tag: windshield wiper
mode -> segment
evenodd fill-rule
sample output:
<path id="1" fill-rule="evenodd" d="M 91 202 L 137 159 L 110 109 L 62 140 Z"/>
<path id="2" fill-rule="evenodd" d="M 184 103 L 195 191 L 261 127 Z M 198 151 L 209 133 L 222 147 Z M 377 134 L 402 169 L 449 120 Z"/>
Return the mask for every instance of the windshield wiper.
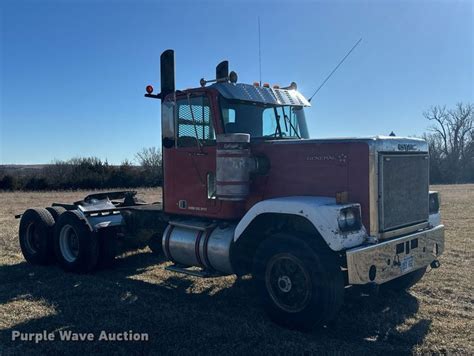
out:
<path id="1" fill-rule="evenodd" d="M 281 107 L 283 115 L 286 120 L 287 117 L 285 111 L 284 106 Z M 286 132 L 288 132 L 288 127 L 287 122 L 288 121 L 284 120 L 285 128 Z"/>
<path id="2" fill-rule="evenodd" d="M 278 115 L 276 107 L 274 107 L 274 112 L 276 120 L 277 127 L 276 128 L 274 136 L 276 137 L 277 131 L 279 134 L 280 138 L 282 137 L 282 133 L 280 123 L 280 116 Z"/>
<path id="3" fill-rule="evenodd" d="M 288 130 L 287 121 L 299 139 L 301 139 L 301 138 L 296 129 L 291 122 L 291 121 L 286 114 L 285 111 L 284 107 L 282 105 L 282 110 L 284 118 L 285 125 L 287 132 Z"/>
<path id="4" fill-rule="evenodd" d="M 291 121 L 285 113 L 284 117 L 285 119 L 285 123 L 287 120 L 289 124 L 295 133 L 298 138 L 301 139 L 301 137 L 298 133 L 296 129 L 291 122 Z"/>

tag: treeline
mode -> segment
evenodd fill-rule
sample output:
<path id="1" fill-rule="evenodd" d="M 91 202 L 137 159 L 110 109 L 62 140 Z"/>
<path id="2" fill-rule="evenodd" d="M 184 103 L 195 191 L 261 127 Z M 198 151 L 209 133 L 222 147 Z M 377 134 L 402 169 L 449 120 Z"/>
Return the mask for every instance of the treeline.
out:
<path id="1" fill-rule="evenodd" d="M 39 169 L 29 170 L 26 174 L 16 173 L 0 172 L 0 190 L 22 190 L 31 191 L 54 190 L 95 189 L 109 189 L 126 187 L 130 188 L 139 187 L 152 187 L 161 186 L 163 181 L 161 153 L 155 148 L 147 148 L 139 152 L 135 157 L 139 165 L 134 165 L 129 161 L 125 161 L 120 165 L 111 165 L 107 162 L 94 157 L 84 158 L 76 158 L 65 161 L 58 161 Z"/>
<path id="2" fill-rule="evenodd" d="M 425 118 L 433 123 L 429 132 L 423 136 L 429 142 L 430 156 L 430 183 L 437 184 L 470 183 L 474 182 L 474 104 L 470 103 L 466 104 L 458 103 L 455 108 L 449 109 L 445 107 L 436 106 L 424 113 Z"/>

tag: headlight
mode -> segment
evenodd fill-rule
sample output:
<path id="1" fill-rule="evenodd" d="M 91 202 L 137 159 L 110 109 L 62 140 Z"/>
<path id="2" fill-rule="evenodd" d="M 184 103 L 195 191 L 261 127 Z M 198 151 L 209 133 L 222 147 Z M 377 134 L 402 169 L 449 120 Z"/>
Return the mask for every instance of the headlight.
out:
<path id="1" fill-rule="evenodd" d="M 439 193 L 435 191 L 431 191 L 430 193 L 429 191 L 429 212 L 430 214 L 434 214 L 439 212 L 440 200 Z"/>
<path id="2" fill-rule="evenodd" d="M 361 227 L 361 218 L 360 209 L 357 207 L 349 207 L 341 210 L 340 214 L 338 219 L 339 229 L 344 232 L 348 231 L 359 230 Z"/>

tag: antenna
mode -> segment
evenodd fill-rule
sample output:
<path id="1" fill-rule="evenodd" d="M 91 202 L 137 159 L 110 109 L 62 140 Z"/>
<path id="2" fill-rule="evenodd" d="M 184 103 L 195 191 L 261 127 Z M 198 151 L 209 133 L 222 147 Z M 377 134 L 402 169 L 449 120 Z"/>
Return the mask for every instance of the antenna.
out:
<path id="1" fill-rule="evenodd" d="M 259 56 L 259 82 L 260 86 L 262 85 L 261 76 L 261 39 L 260 22 L 260 17 L 258 17 L 258 38 L 259 52 L 258 50 Z"/>
<path id="2" fill-rule="evenodd" d="M 336 71 L 345 60 L 359 44 L 362 40 L 362 38 L 360 38 L 354 45 L 341 60 L 337 65 L 325 79 L 322 83 L 311 96 L 308 100 L 308 102 L 311 102 L 312 99 L 319 91 L 325 84 Z"/>

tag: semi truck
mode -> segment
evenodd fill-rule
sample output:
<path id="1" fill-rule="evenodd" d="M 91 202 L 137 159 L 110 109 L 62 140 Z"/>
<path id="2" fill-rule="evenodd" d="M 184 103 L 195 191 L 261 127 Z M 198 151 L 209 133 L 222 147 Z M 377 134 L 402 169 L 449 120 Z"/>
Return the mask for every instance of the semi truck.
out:
<path id="1" fill-rule="evenodd" d="M 30 208 L 20 215 L 19 240 L 24 259 L 33 264 L 57 263 L 67 272 L 90 273 L 102 265 L 111 265 L 121 245 L 131 243 L 136 247 L 148 245 L 153 252 L 166 258 L 168 272 L 190 275 L 200 278 L 218 278 L 226 275 L 251 276 L 263 307 L 271 319 L 288 327 L 305 329 L 324 324 L 336 318 L 348 288 L 359 287 L 374 293 L 382 288 L 400 292 L 416 284 L 428 269 L 440 267 L 439 257 L 444 251 L 444 227 L 441 223 L 438 192 L 429 191 L 429 155 L 427 142 L 417 138 L 382 136 L 358 138 L 310 139 L 304 112 L 311 104 L 298 90 L 294 82 L 286 87 L 239 83 L 237 75 L 224 60 L 216 68 L 216 79 L 201 79 L 199 87 L 183 90 L 176 90 L 174 50 L 165 50 L 161 56 L 161 92 L 155 94 L 152 85 L 147 86 L 145 97 L 160 100 L 163 168 L 162 202 L 147 203 L 138 199 L 135 191 L 120 191 L 92 194 L 75 203 L 55 203 L 45 208 Z"/>

